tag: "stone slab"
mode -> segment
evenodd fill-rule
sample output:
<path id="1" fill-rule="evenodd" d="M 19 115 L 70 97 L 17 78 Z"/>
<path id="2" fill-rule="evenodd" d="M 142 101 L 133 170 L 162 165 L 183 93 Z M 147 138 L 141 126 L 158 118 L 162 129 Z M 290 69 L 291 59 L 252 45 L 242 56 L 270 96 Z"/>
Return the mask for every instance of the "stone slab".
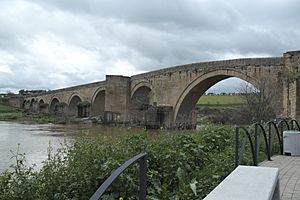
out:
<path id="1" fill-rule="evenodd" d="M 279 170 L 276 168 L 263 167 L 243 166 L 239 166 L 214 189 L 204 200 L 254 200 L 252 199 L 259 200 L 271 200 L 275 193 L 276 186 L 279 188 L 278 182 L 279 178 Z"/>

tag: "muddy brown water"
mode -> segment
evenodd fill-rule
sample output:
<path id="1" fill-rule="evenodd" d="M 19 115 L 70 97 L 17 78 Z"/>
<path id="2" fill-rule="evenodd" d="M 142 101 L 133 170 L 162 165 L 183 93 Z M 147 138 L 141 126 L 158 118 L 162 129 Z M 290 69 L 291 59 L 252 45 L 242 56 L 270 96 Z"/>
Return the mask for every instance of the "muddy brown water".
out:
<path id="1" fill-rule="evenodd" d="M 36 164 L 37 168 L 41 166 L 42 162 L 47 158 L 47 149 L 50 142 L 54 152 L 61 147 L 64 142 L 71 143 L 78 137 L 94 137 L 100 134 L 115 137 L 125 132 L 129 128 L 123 127 L 124 128 L 117 127 L 96 125 L 90 124 L 84 124 L 62 125 L 52 124 L 38 125 L 17 123 L 13 122 L 8 122 L 0 121 L 0 173 L 8 169 L 13 169 L 9 166 L 15 163 L 15 161 L 12 157 L 17 150 L 18 145 L 19 143 L 19 153 L 26 153 L 26 164 L 32 166 L 30 165 Z"/>

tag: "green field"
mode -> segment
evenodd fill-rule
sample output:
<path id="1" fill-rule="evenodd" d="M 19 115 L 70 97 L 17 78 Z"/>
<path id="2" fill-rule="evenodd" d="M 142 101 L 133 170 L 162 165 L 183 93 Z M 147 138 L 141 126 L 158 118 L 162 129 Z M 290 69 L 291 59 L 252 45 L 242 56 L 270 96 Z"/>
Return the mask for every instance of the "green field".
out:
<path id="1" fill-rule="evenodd" d="M 11 106 L 6 105 L 2 104 L 0 104 L 0 113 L 10 113 L 17 112 L 17 109 Z"/>
<path id="2" fill-rule="evenodd" d="M 217 106 L 225 107 L 230 106 L 236 106 L 243 105 L 243 98 L 240 96 L 236 95 L 230 96 L 232 95 L 222 95 L 218 96 L 203 96 L 199 99 L 198 104 L 198 105 L 203 106 L 212 106 L 210 107 Z"/>
<path id="3" fill-rule="evenodd" d="M 42 124 L 56 122 L 54 121 L 60 120 L 56 118 L 58 117 L 48 115 L 38 114 L 34 114 L 26 113 L 19 109 L 14 107 L 3 104 L 0 103 L 0 121 L 11 121 L 26 122 Z"/>
<path id="4" fill-rule="evenodd" d="M 22 117 L 22 112 L 18 111 L 18 109 L 14 107 L 2 104 L 0 104 L 0 121 L 6 121 L 17 120 L 17 119 Z"/>

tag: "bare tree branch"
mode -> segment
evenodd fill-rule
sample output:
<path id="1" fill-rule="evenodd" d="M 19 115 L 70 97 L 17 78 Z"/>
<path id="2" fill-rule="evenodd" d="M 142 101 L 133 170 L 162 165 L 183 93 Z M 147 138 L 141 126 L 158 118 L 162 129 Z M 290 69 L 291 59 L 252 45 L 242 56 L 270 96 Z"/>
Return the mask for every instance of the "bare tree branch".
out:
<path id="1" fill-rule="evenodd" d="M 278 90 L 276 86 L 276 83 L 273 83 L 273 81 L 266 79 L 260 79 L 257 84 L 257 88 L 252 85 L 247 83 L 241 86 L 240 92 L 244 100 L 245 104 L 243 108 L 244 113 L 244 117 L 247 117 L 249 122 L 266 121 L 267 121 L 276 117 L 275 110 L 277 107 L 278 102 L 277 100 Z"/>

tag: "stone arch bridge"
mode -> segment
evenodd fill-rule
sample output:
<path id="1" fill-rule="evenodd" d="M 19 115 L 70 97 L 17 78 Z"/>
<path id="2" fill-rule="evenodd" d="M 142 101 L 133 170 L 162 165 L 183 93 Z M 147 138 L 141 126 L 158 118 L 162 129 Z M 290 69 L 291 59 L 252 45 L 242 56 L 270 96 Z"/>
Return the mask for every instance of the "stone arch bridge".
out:
<path id="1" fill-rule="evenodd" d="M 133 123 L 145 124 L 168 127 L 185 126 L 192 126 L 194 121 L 193 110 L 198 100 L 205 92 L 210 87 L 220 81 L 230 77 L 237 77 L 250 83 L 257 87 L 260 80 L 270 79 L 278 92 L 276 99 L 279 105 L 277 111 L 278 116 L 300 118 L 300 106 L 299 101 L 300 83 L 297 78 L 300 65 L 300 51 L 285 52 L 282 57 L 256 58 L 252 58 L 207 62 L 195 63 L 179 66 L 172 67 L 128 77 L 111 75 L 107 75 L 105 81 L 98 82 L 61 89 L 38 94 L 25 97 L 22 107 L 33 112 L 38 112 L 83 117 L 94 116 L 98 116 L 103 120 L 110 122 Z"/>

